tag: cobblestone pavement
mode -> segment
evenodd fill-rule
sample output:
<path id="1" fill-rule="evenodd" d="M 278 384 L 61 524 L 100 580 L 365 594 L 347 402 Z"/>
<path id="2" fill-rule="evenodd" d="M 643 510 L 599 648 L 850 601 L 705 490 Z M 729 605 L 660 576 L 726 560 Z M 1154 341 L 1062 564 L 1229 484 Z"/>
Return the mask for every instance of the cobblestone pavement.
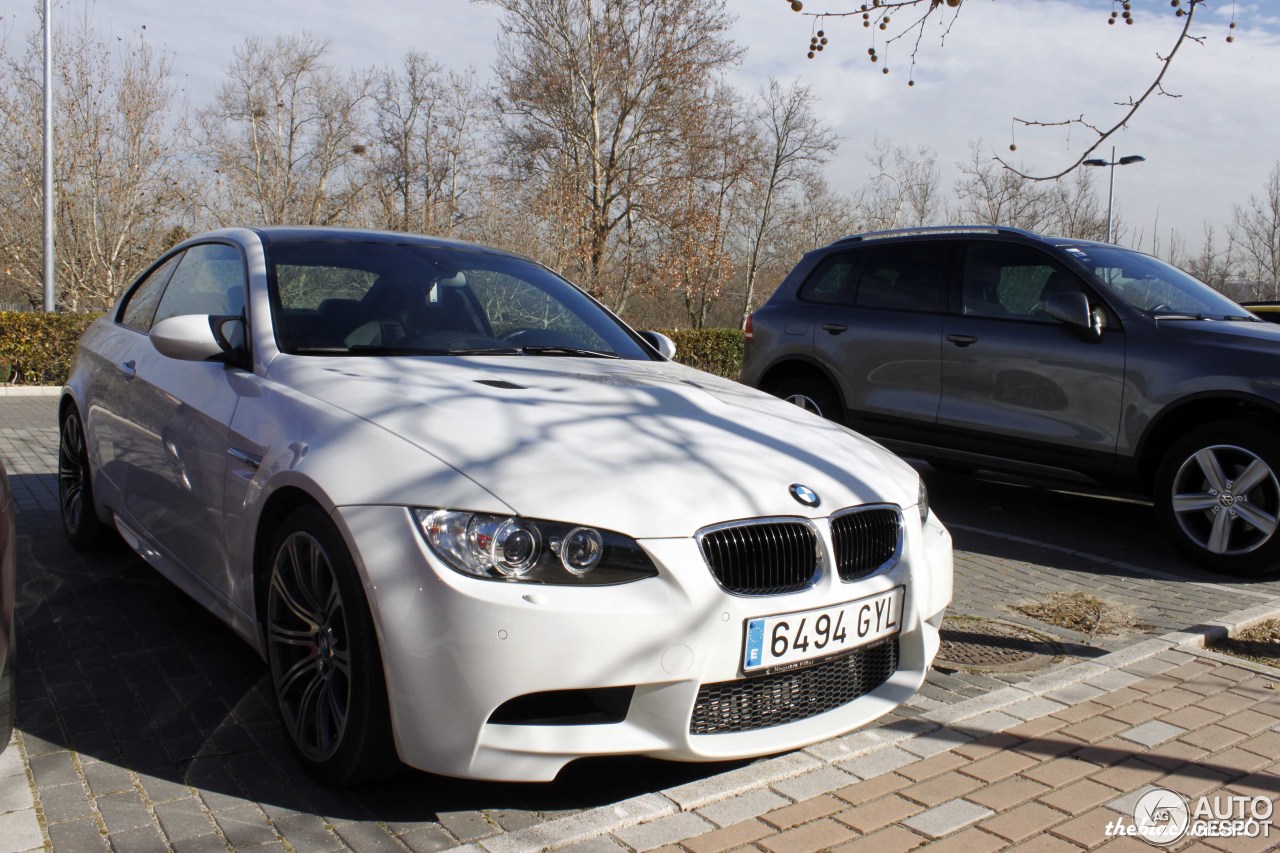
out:
<path id="1" fill-rule="evenodd" d="M 1176 648 L 1172 636 L 1169 643 L 1150 642 L 1133 653 L 1118 652 L 1000 692 L 905 721 L 848 736 L 707 781 L 678 787 L 602 810 L 487 839 L 466 848 L 474 853 L 512 853 L 561 849 L 578 853 L 719 853 L 732 850 L 772 853 L 856 852 L 892 853 L 926 847 L 934 851 L 1148 851 L 1161 848 L 1115 830 L 1137 826 L 1136 816 L 1150 814 L 1148 794 L 1171 810 L 1182 804 L 1190 832 L 1168 849 L 1243 853 L 1280 847 L 1280 822 L 1272 818 L 1280 785 L 1280 672 L 1192 648 Z M 1243 836 L 1196 837 L 1200 828 L 1222 829 L 1222 823 L 1195 820 L 1197 815 L 1242 821 Z"/>
<path id="2" fill-rule="evenodd" d="M 0 852 L 50 845 L 57 851 L 282 849 L 291 850 L 436 850 L 476 843 L 495 851 L 543 847 L 567 837 L 604 849 L 669 843 L 752 821 L 780 838 L 797 839 L 843 826 L 848 841 L 864 831 L 839 816 L 852 808 L 892 795 L 922 808 L 890 820 L 896 838 L 927 836 L 908 822 L 933 806 L 889 787 L 872 799 L 873 786 L 845 790 L 877 763 L 842 764 L 847 739 L 763 762 L 686 766 L 634 758 L 575 762 L 551 785 L 506 785 L 460 782 L 409 771 L 383 786 L 350 793 L 327 791 L 296 770 L 271 711 L 265 667 L 232 633 L 122 547 L 85 557 L 66 546 L 58 523 L 55 479 L 56 397 L 0 397 L 0 447 L 19 508 L 18 738 L 0 758 Z M 1152 531 L 1150 507 L 928 473 L 935 508 L 952 529 L 958 545 L 955 614 L 1013 621 L 1053 637 L 1058 658 L 1048 671 L 933 674 L 918 697 L 875 727 L 851 736 L 881 738 L 883 743 L 937 729 L 939 715 L 1087 667 L 1117 649 L 1248 608 L 1280 604 L 1280 583 L 1225 583 L 1183 566 Z M 1131 607 L 1136 626 L 1125 635 L 1094 637 L 1034 622 L 1007 606 L 1080 588 Z M 693 808 L 669 796 L 672 791 L 724 789 L 743 777 L 755 780 L 740 796 Z M 845 806 L 783 827 L 767 815 L 777 808 L 799 819 L 815 796 Z M 741 841 L 782 853 L 798 847 L 760 837 Z M 1077 700 L 1064 696 L 1052 701 L 1055 714 L 1071 713 Z M 907 761 L 910 744 L 874 760 Z M 638 833 L 601 834 L 620 819 Z M 816 774 L 839 785 L 812 791 Z M 757 785 L 780 767 L 787 768 L 775 784 Z M 884 771 L 918 784 L 895 765 Z M 787 834 L 822 820 L 821 829 Z"/>

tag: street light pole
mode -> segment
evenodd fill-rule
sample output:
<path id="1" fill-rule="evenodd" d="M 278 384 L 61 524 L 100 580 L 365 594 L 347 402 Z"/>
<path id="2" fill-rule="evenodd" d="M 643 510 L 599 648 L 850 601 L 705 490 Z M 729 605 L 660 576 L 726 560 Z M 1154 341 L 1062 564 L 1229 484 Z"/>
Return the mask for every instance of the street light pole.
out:
<path id="1" fill-rule="evenodd" d="M 54 261 L 53 132 L 52 44 L 51 27 L 51 0 L 43 0 L 43 43 L 44 57 L 43 80 L 43 294 L 43 310 L 47 313 L 55 311 L 54 286 L 55 265 Z"/>
<path id="2" fill-rule="evenodd" d="M 1101 166 L 1110 167 L 1107 224 L 1107 243 L 1113 242 L 1113 210 L 1115 165 L 1128 165 L 1133 163 L 1145 161 L 1146 157 L 1139 155 L 1128 155 L 1116 160 L 1115 148 L 1113 145 L 1110 161 L 1095 159 L 1084 160 L 1082 165 L 1089 166 Z"/>

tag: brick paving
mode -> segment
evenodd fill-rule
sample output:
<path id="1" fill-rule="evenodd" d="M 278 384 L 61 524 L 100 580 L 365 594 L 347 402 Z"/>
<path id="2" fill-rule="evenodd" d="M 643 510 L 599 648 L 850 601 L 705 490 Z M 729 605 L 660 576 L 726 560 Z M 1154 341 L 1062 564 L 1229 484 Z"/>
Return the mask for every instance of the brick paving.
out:
<path id="1" fill-rule="evenodd" d="M 522 786 L 459 782 L 408 771 L 386 785 L 352 793 L 327 790 L 297 771 L 271 712 L 264 665 L 235 635 L 121 547 L 85 557 L 65 546 L 56 514 L 56 397 L 0 397 L 0 447 L 19 507 L 18 735 L 0 758 L 0 850 L 375 850 L 624 850 L 717 851 L 904 850 L 925 844 L 974 851 L 1032 843 L 1044 850 L 1101 846 L 1100 818 L 1117 815 L 1116 800 L 1154 784 L 1197 796 L 1204 791 L 1260 791 L 1275 800 L 1280 718 L 1268 672 L 1197 651 L 1169 651 L 1174 641 L 1143 641 L 1260 605 L 1280 604 L 1280 581 L 1250 584 L 1211 583 L 1193 571 L 1173 581 L 1138 567 L 1056 547 L 1040 548 L 1007 534 L 957 525 L 956 614 L 1020 621 L 1057 638 L 1063 658 L 1050 671 L 933 674 L 919 695 L 875 727 L 780 758 L 728 765 L 677 765 L 629 758 L 573 764 L 553 785 Z M 1012 615 L 1006 604 L 1078 588 L 1132 598 L 1141 628 L 1122 638 L 1089 637 Z M 1110 841 L 1121 850 L 1134 838 Z"/>

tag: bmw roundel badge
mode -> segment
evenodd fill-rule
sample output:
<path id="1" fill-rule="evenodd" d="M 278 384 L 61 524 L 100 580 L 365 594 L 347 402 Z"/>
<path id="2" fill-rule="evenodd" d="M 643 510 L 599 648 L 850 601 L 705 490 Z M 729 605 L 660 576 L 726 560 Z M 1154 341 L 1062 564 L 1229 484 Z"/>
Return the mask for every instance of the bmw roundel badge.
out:
<path id="1" fill-rule="evenodd" d="M 820 503 L 820 497 L 810 488 L 800 484 L 792 484 L 789 488 L 790 494 L 800 503 L 808 507 L 817 507 Z"/>

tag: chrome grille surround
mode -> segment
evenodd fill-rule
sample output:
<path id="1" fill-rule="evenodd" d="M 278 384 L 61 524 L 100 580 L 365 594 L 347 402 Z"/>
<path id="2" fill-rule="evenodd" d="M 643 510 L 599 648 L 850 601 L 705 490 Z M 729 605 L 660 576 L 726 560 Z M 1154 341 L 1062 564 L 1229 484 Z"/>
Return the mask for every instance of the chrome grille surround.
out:
<path id="1" fill-rule="evenodd" d="M 899 638 L 894 636 L 850 651 L 799 670 L 703 685 L 699 690 L 690 723 L 690 733 L 695 735 L 718 734 L 753 731 L 806 719 L 843 706 L 881 686 L 896 672 L 899 662 Z"/>
<path id="2" fill-rule="evenodd" d="M 812 522 L 799 516 L 751 519 L 712 526 L 699 531 L 695 536 L 714 578 L 729 593 L 746 596 L 771 595 L 795 592 L 812 587 L 821 578 L 824 561 L 821 540 Z"/>
<path id="3" fill-rule="evenodd" d="M 903 548 L 904 533 L 901 507 L 893 504 L 872 504 L 843 509 L 832 514 L 830 520 L 834 562 L 840 579 L 845 582 L 857 581 L 875 574 L 892 566 L 900 560 Z"/>

